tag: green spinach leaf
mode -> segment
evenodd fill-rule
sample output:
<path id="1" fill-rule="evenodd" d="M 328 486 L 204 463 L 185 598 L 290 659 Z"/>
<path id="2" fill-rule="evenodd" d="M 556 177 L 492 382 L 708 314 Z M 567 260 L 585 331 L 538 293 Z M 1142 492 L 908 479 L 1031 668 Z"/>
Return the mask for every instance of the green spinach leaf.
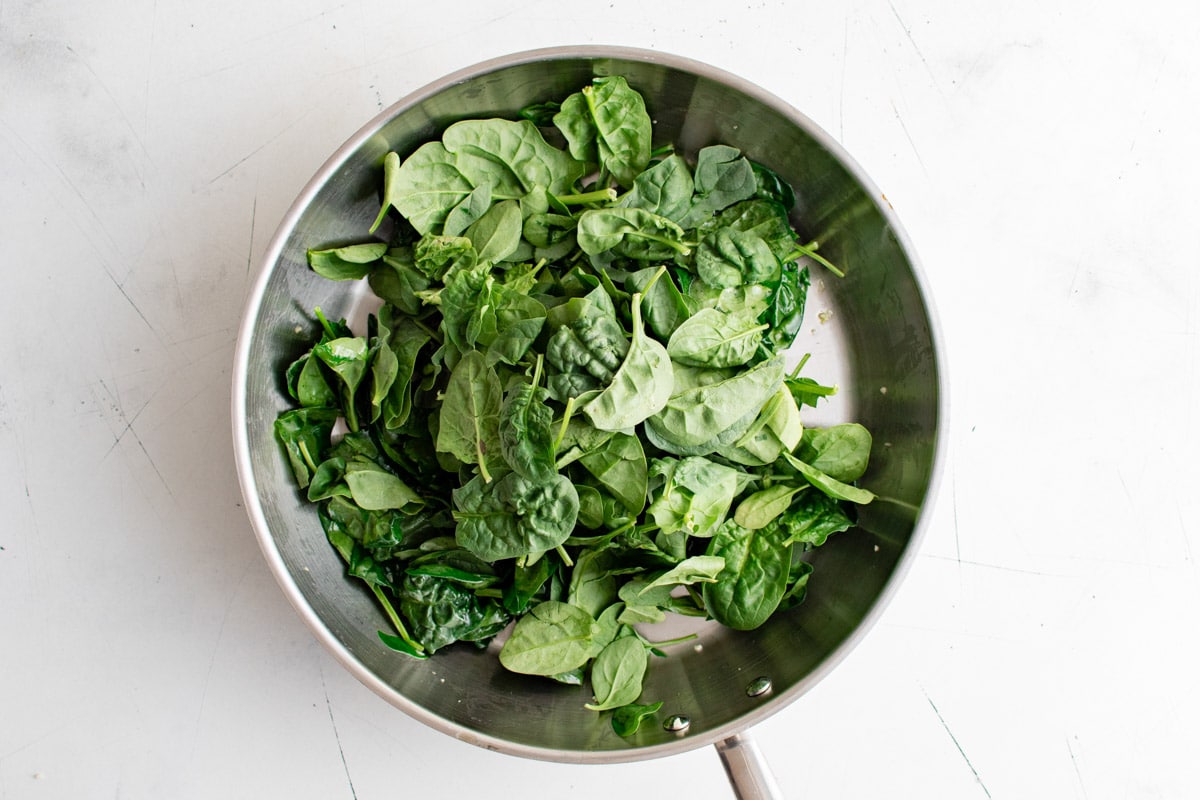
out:
<path id="1" fill-rule="evenodd" d="M 584 665 L 591 656 L 592 639 L 596 632 L 596 623 L 591 614 L 578 607 L 559 601 L 545 601 L 530 608 L 527 614 L 518 620 L 510 636 L 499 652 L 500 663 L 512 672 L 547 676 L 568 672 Z"/>

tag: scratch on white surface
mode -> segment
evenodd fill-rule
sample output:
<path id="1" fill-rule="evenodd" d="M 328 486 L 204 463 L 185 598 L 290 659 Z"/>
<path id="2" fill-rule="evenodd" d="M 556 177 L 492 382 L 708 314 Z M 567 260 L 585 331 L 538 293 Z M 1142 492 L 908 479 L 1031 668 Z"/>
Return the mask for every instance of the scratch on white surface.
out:
<path id="1" fill-rule="evenodd" d="M 934 712 L 938 720 L 946 732 L 983 791 L 986 797 L 991 798 L 990 793 L 964 750 L 928 693 L 923 688 L 922 691 Z"/>
<path id="2" fill-rule="evenodd" d="M 108 98 L 141 151 L 147 162 L 152 164 L 149 152 L 141 136 L 106 83 L 92 67 L 88 61 L 81 56 L 68 44 L 65 49 L 84 67 Z M 144 177 L 138 164 L 134 162 L 133 167 L 139 183 L 142 189 L 146 189 Z"/>
<path id="3" fill-rule="evenodd" d="M 333 714 L 331 701 L 328 692 L 323 668 L 321 672 L 322 689 L 325 697 L 326 705 L 339 755 L 343 768 L 345 772 L 351 796 L 354 800 L 358 800 L 352 777 L 349 770 L 344 751 L 341 743 L 336 721 Z"/>
<path id="4" fill-rule="evenodd" d="M 208 186 L 213 184 L 230 174 L 237 168 L 280 138 L 289 131 L 308 117 L 311 112 L 310 108 L 306 110 L 264 142 L 236 161 L 227 168 L 208 181 Z"/>
<path id="5" fill-rule="evenodd" d="M 122 429 L 112 431 L 115 440 L 101 460 L 106 459 L 120 443 L 126 434 L 132 437 L 161 483 L 170 497 L 175 498 L 173 490 L 150 453 L 134 426 L 137 419 L 154 398 L 153 393 L 138 411 L 130 417 L 125 409 L 118 393 L 114 392 L 103 379 L 97 379 L 97 382 L 107 395 L 118 418 L 123 425 Z"/>
<path id="6" fill-rule="evenodd" d="M 1055 578 L 1070 577 L 1067 575 L 1019 568 L 964 559 L 957 557 L 952 558 L 945 556 L 931 555 L 927 557 L 935 560 L 954 561 L 961 566 L 966 566 L 1041 577 L 1051 577 Z"/>
<path id="7" fill-rule="evenodd" d="M 246 266 L 246 278 L 250 277 L 254 253 L 254 245 L 255 227 L 258 195 L 257 190 L 257 180 L 256 182 L 256 189 L 252 205 L 252 210 L 250 222 L 250 232 L 248 252 Z"/>
<path id="8" fill-rule="evenodd" d="M 919 152 L 915 142 L 897 107 L 893 101 L 889 101 L 898 123 L 914 154 L 923 173 L 929 174 Z"/>
<path id="9" fill-rule="evenodd" d="M 889 1 L 889 6 L 899 25 L 920 61 L 929 75 L 932 83 L 937 87 L 937 79 L 928 61 L 912 34 L 911 29 L 906 23 L 893 3 Z"/>
<path id="10" fill-rule="evenodd" d="M 77 199 L 94 222 L 113 252 L 119 252 L 120 248 L 112 237 L 107 227 L 91 203 L 71 178 L 69 173 L 57 161 L 46 161 L 15 129 L 0 119 L 0 126 L 16 139 L 19 144 L 48 170 L 54 171 Z M 110 268 L 105 258 L 97 250 L 95 260 L 125 300 L 159 342 L 163 343 L 161 335 Z"/>
<path id="11" fill-rule="evenodd" d="M 1068 751 L 1078 784 L 1084 800 L 1087 800 L 1088 794 L 1081 775 L 1077 757 L 1072 746 L 1070 737 L 1068 737 L 1066 742 Z"/>

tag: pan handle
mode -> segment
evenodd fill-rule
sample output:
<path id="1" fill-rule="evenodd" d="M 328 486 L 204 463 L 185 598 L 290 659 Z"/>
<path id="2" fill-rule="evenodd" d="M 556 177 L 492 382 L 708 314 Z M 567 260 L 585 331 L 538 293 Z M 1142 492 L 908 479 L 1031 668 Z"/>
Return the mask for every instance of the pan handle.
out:
<path id="1" fill-rule="evenodd" d="M 719 741 L 715 745 L 735 794 L 736 800 L 782 800 L 783 796 L 770 770 L 753 739 L 742 732 Z"/>

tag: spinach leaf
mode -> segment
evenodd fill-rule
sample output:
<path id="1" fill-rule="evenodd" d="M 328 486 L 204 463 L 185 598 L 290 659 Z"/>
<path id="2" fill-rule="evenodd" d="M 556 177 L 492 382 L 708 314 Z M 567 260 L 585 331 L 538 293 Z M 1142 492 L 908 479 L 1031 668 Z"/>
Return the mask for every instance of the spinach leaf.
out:
<path id="1" fill-rule="evenodd" d="M 611 724 L 615 733 L 622 737 L 631 737 L 636 733 L 643 721 L 657 713 L 663 706 L 662 700 L 651 704 L 640 704 L 632 703 L 621 707 L 614 710 L 611 720 Z"/>
<path id="2" fill-rule="evenodd" d="M 767 284 L 773 288 L 768 308 L 760 317 L 769 327 L 766 338 L 775 352 L 782 352 L 792 346 L 803 322 L 803 317 L 810 280 L 807 267 L 798 268 L 794 261 L 785 261 L 781 265 L 778 281 Z"/>
<path id="3" fill-rule="evenodd" d="M 738 202 L 752 197 L 757 190 L 757 182 L 750 161 L 742 156 L 738 149 L 725 145 L 713 145 L 700 149 L 694 173 L 695 192 L 692 208 L 684 227 L 693 227 L 702 222 L 714 213 Z"/>
<path id="4" fill-rule="evenodd" d="M 401 612 L 409 622 L 413 636 L 431 654 L 456 641 L 478 642 L 490 639 L 506 627 L 511 617 L 497 603 L 481 601 L 474 592 L 451 581 L 423 574 L 408 574 L 397 592 Z"/>
<path id="5" fill-rule="evenodd" d="M 314 272 L 330 280 L 358 280 L 369 274 L 375 262 L 382 258 L 389 247 L 386 242 L 373 242 L 327 249 L 307 250 L 307 262 Z"/>
<path id="6" fill-rule="evenodd" d="M 571 153 L 577 160 L 597 164 L 622 186 L 629 187 L 650 161 L 652 125 L 641 94 L 631 89 L 623 76 L 595 78 L 594 83 L 562 101 L 561 109 L 553 118 L 553 122 L 566 138 Z"/>
<path id="7" fill-rule="evenodd" d="M 396 476 L 369 459 L 357 458 L 346 463 L 343 478 L 350 491 L 350 495 L 359 506 L 366 510 L 414 510 L 424 504 L 423 498 Z"/>
<path id="8" fill-rule="evenodd" d="M 551 577 L 557 573 L 558 566 L 557 562 L 547 557 L 543 557 L 530 564 L 518 564 L 514 567 L 512 581 L 504 589 L 502 604 L 510 614 L 519 615 L 525 612 L 533 598 L 541 593 Z"/>
<path id="9" fill-rule="evenodd" d="M 583 412 L 595 427 L 602 430 L 619 431 L 628 430 L 662 409 L 670 398 L 673 385 L 673 371 L 667 349 L 659 342 L 646 334 L 641 313 L 641 294 L 635 294 L 632 301 L 632 337 L 623 362 L 606 387 L 583 407 Z"/>
<path id="10" fill-rule="evenodd" d="M 756 183 L 755 197 L 775 202 L 785 209 L 790 210 L 795 204 L 795 194 L 792 186 L 777 173 L 766 166 L 755 161 L 751 161 L 751 167 L 753 171 Z"/>
<path id="11" fill-rule="evenodd" d="M 637 436 L 617 432 L 598 447 L 581 456 L 578 461 L 590 473 L 616 498 L 621 502 L 629 513 L 635 516 L 641 513 L 646 503 L 648 472 L 647 460 L 641 441 Z"/>
<path id="12" fill-rule="evenodd" d="M 339 401 L 343 415 L 350 430 L 355 432 L 359 428 L 356 391 L 367 373 L 368 365 L 368 345 L 365 337 L 342 337 L 320 342 L 312 350 L 313 355 L 321 360 L 339 379 Z"/>
<path id="13" fill-rule="evenodd" d="M 774 484 L 750 495 L 740 502 L 733 518 L 738 525 L 750 530 L 756 530 L 766 526 L 788 510 L 794 496 L 806 488 L 805 486 L 793 486 L 786 484 Z"/>
<path id="14" fill-rule="evenodd" d="M 521 199 L 540 187 L 553 194 L 562 195 L 570 192 L 575 181 L 583 175 L 584 165 L 568 154 L 548 144 L 534 124 L 525 120 L 486 119 L 482 120 L 465 120 L 452 124 L 443 132 L 442 141 L 447 150 L 456 155 L 458 169 L 475 185 L 491 182 L 494 200 Z"/>
<path id="15" fill-rule="evenodd" d="M 872 492 L 838 480 L 816 468 L 787 453 L 784 457 L 788 463 L 793 468 L 811 484 L 825 494 L 835 499 L 848 501 L 860 504 L 870 503 L 875 497 Z"/>
<path id="16" fill-rule="evenodd" d="M 667 260 L 677 255 L 688 255 L 692 248 L 684 240 L 684 229 L 669 219 L 638 208 L 613 208 L 587 209 L 578 218 L 576 235 L 578 244 L 582 251 L 590 255 L 602 254 L 610 251 L 616 255 L 641 261 Z"/>
<path id="17" fill-rule="evenodd" d="M 806 597 L 808 581 L 815 568 L 809 563 L 804 561 L 795 560 L 790 571 L 788 582 L 788 587 L 780 603 L 779 610 L 784 610 L 796 607 L 802 603 Z"/>
<path id="18" fill-rule="evenodd" d="M 702 280 L 710 286 L 721 288 L 778 281 L 781 271 L 781 265 L 766 242 L 755 233 L 741 231 L 731 227 L 722 227 L 704 237 L 696 251 L 695 260 L 696 270 Z"/>
<path id="19" fill-rule="evenodd" d="M 416 317 L 423 312 L 421 294 L 429 289 L 430 280 L 415 267 L 413 248 L 405 246 L 390 249 L 367 277 L 368 284 L 372 291 L 386 303 L 394 306 L 409 316 Z"/>
<path id="20" fill-rule="evenodd" d="M 486 364 L 482 354 L 473 350 L 466 353 L 450 377 L 440 412 L 437 439 L 437 451 L 452 455 L 463 463 L 478 465 L 480 474 L 484 481 L 491 481 L 489 466 L 499 462 L 502 452 L 499 431 L 499 419 L 502 403 L 502 390 L 499 379 L 494 369 Z"/>
<path id="21" fill-rule="evenodd" d="M 291 397 L 299 402 L 302 407 L 336 407 L 338 403 L 337 395 L 330 387 L 320 363 L 319 359 L 313 358 L 310 350 L 290 365 L 285 374 L 288 391 Z"/>
<path id="22" fill-rule="evenodd" d="M 452 211 L 481 186 L 488 186 L 493 201 L 522 198 L 539 186 L 564 195 L 582 174 L 584 166 L 569 155 L 546 143 L 535 125 L 528 121 L 489 120 L 466 120 L 452 124 L 443 132 L 442 141 L 425 143 L 401 162 L 390 153 L 384 161 L 384 205 L 380 213 L 380 221 L 389 206 L 395 208 L 423 235 L 443 225 Z"/>
<path id="23" fill-rule="evenodd" d="M 500 663 L 512 672 L 548 676 L 573 670 L 585 664 L 591 656 L 591 640 L 595 633 L 596 623 L 591 614 L 580 608 L 558 601 L 546 601 L 533 606 L 517 622 L 499 654 Z"/>
<path id="24" fill-rule="evenodd" d="M 461 270 L 471 270 L 481 261 L 473 240 L 465 236 L 433 235 L 427 234 L 420 239 L 412 249 L 413 263 L 416 268 L 429 279 L 446 281 L 449 276 Z"/>
<path id="25" fill-rule="evenodd" d="M 586 704 L 587 709 L 597 711 L 610 710 L 633 702 L 640 696 L 648 661 L 648 654 L 645 646 L 639 638 L 632 636 L 625 636 L 616 639 L 602 650 L 593 663 L 590 676 L 595 702 Z"/>
<path id="26" fill-rule="evenodd" d="M 398 313 L 394 307 L 386 305 L 379 311 L 380 336 L 386 341 L 376 357 L 377 362 L 392 362 L 394 374 L 382 398 L 377 400 L 378 391 L 372 394 L 372 409 L 378 404 L 379 414 L 372 414 L 372 421 L 380 419 L 388 429 L 396 429 L 405 424 L 412 410 L 413 394 L 413 379 L 419 354 L 430 340 L 429 332 L 409 317 Z"/>
<path id="27" fill-rule="evenodd" d="M 647 424 L 663 442 L 686 447 L 703 444 L 710 441 L 748 414 L 748 408 L 755 416 L 765 401 L 779 388 L 783 375 L 782 359 L 774 358 L 762 362 L 725 380 L 675 392 L 662 410 L 648 419 Z"/>
<path id="28" fill-rule="evenodd" d="M 748 429 L 729 446 L 719 449 L 719 454 L 732 462 L 749 466 L 766 466 L 778 460 L 784 452 L 793 452 L 800 442 L 804 429 L 799 409 L 792 394 L 787 388 L 783 388 L 770 398 L 763 406 L 758 416 Z"/>
<path id="29" fill-rule="evenodd" d="M 676 329 L 690 316 L 691 310 L 687 302 L 669 271 L 661 274 L 659 268 L 649 267 L 629 274 L 625 285 L 630 291 L 643 294 L 643 312 L 647 325 L 659 340 L 667 342 Z"/>
<path id="30" fill-rule="evenodd" d="M 597 617 L 617 599 L 617 580 L 612 571 L 614 564 L 613 554 L 610 550 L 589 548 L 582 551 L 575 560 L 575 565 L 572 570 L 567 602 L 585 610 L 590 614 Z"/>
<path id="31" fill-rule="evenodd" d="M 509 468 L 523 476 L 535 480 L 546 480 L 557 472 L 552 431 L 553 411 L 544 403 L 547 393 L 540 385 L 541 361 L 539 357 L 533 381 L 529 383 L 521 382 L 511 388 L 505 396 L 500 410 L 499 427 L 499 441 L 502 454 Z"/>
<path id="32" fill-rule="evenodd" d="M 777 608 L 786 589 L 792 557 L 792 550 L 777 526 L 769 526 L 755 530 L 745 528 L 728 519 L 710 541 L 707 554 L 724 558 L 725 566 L 715 582 L 703 585 L 704 605 L 714 619 L 735 630 L 751 630 L 763 624 Z"/>
<path id="33" fill-rule="evenodd" d="M 479 475 L 453 492 L 458 543 L 481 558 L 490 561 L 524 556 L 557 548 L 569 537 L 576 524 L 579 504 L 577 491 L 569 479 L 557 473 L 551 479 L 534 482 L 512 471 L 490 484 Z"/>
<path id="34" fill-rule="evenodd" d="M 771 326 L 759 322 L 758 316 L 751 313 L 726 312 L 716 308 L 705 308 L 681 323 L 672 335 L 667 345 L 667 352 L 673 361 L 692 366 L 704 366 L 720 368 L 742 366 L 749 362 L 756 354 L 762 341 L 764 332 Z"/>
<path id="35" fill-rule="evenodd" d="M 492 206 L 492 193 L 490 183 L 484 183 L 477 186 L 462 200 L 449 211 L 443 223 L 442 230 L 442 235 L 455 237 L 464 235 L 471 226 L 485 215 Z"/>
<path id="36" fill-rule="evenodd" d="M 651 466 L 651 474 L 661 484 L 647 510 L 662 533 L 669 534 L 682 530 L 694 537 L 711 537 L 723 521 L 741 487 L 738 471 L 700 456 L 693 456 L 681 459 L 668 458 L 656 459 Z"/>
<path id="37" fill-rule="evenodd" d="M 477 220 L 468 226 L 465 231 L 465 237 L 471 241 L 479 261 L 493 263 L 504 261 L 517 250 L 521 240 L 523 221 L 520 207 L 515 200 L 506 200 L 495 204 Z"/>
<path id="38" fill-rule="evenodd" d="M 844 482 L 851 482 L 861 477 L 866 470 L 872 446 L 872 437 L 868 430 L 858 423 L 846 423 L 823 428 L 812 428 L 805 430 L 797 454 L 798 458 L 835 479 Z"/>
<path id="39" fill-rule="evenodd" d="M 715 582 L 725 563 L 723 558 L 709 555 L 697 555 L 684 560 L 669 570 L 653 579 L 637 591 L 640 597 L 659 588 Z"/>
<path id="40" fill-rule="evenodd" d="M 547 381 L 552 397 L 561 402 L 600 389 L 611 381 L 624 360 L 630 345 L 619 322 L 612 301 L 603 288 L 597 287 L 584 296 L 572 299 L 548 312 L 547 323 L 554 332 L 546 346 L 546 363 L 554 369 Z"/>
<path id="41" fill-rule="evenodd" d="M 806 492 L 801 494 L 786 512 L 778 518 L 778 523 L 784 531 L 788 542 L 815 547 L 822 545 L 830 535 L 848 530 L 853 524 L 853 520 L 843 507 L 841 502 L 821 492 Z"/>
<path id="42" fill-rule="evenodd" d="M 796 235 L 789 222 L 787 209 L 778 203 L 762 199 L 750 199 L 735 204 L 721 211 L 712 219 L 704 223 L 701 229 L 704 234 L 722 228 L 727 228 L 756 235 L 768 244 L 773 253 L 781 263 L 794 259 Z"/>
<path id="43" fill-rule="evenodd" d="M 282 412 L 274 421 L 274 435 L 284 449 L 298 488 L 306 489 L 323 458 L 323 454 L 330 446 L 331 433 L 339 415 L 335 408 L 299 408 Z"/>
<path id="44" fill-rule="evenodd" d="M 672 154 L 638 175 L 634 181 L 631 189 L 615 204 L 620 207 L 639 208 L 665 218 L 682 226 L 687 220 L 692 205 L 695 188 L 693 178 L 686 162 L 680 155 Z"/>

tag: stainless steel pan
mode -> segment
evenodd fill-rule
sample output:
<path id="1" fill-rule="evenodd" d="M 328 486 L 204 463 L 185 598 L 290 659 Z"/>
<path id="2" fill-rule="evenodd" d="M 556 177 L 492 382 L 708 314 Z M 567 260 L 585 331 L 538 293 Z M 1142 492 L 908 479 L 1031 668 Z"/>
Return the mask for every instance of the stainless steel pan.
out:
<path id="1" fill-rule="evenodd" d="M 760 89 L 710 66 L 661 53 L 608 47 L 573 47 L 527 52 L 483 63 L 422 88 L 371 120 L 326 162 L 295 201 L 276 233 L 248 302 L 237 351 L 232 398 L 236 457 L 248 513 L 270 567 L 287 596 L 324 646 L 356 677 L 390 703 L 439 731 L 486 748 L 541 760 L 600 763 L 657 758 L 716 743 L 741 797 L 772 796 L 772 780 L 757 767 L 754 746 L 740 733 L 802 695 L 842 659 L 878 616 L 913 557 L 941 460 L 945 394 L 936 329 L 912 250 L 886 198 L 832 139 L 796 110 Z M 861 482 L 884 498 L 862 509 L 860 528 L 834 537 L 814 554 L 816 569 L 806 603 L 751 633 L 701 626 L 697 648 L 676 648 L 670 658 L 655 659 L 643 696 L 665 702 L 659 719 L 628 739 L 617 737 L 603 717 L 585 709 L 579 690 L 504 672 L 493 653 L 453 647 L 426 661 L 409 660 L 382 647 L 374 632 L 388 625 L 372 598 L 344 576 L 343 563 L 327 543 L 312 508 L 300 500 L 272 434 L 272 422 L 285 403 L 279 377 L 283 366 L 302 350 L 313 306 L 353 320 L 371 301 L 364 294 L 316 277 L 305 265 L 305 248 L 363 231 L 378 209 L 379 164 L 387 150 L 406 152 L 460 118 L 512 114 L 527 103 L 565 96 L 602 74 L 623 74 L 645 95 L 660 142 L 672 138 L 685 153 L 715 142 L 732 144 L 781 173 L 798 191 L 793 221 L 803 234 L 819 238 L 823 254 L 847 268 L 847 278 L 815 282 L 799 347 L 814 354 L 808 374 L 840 384 L 840 393 L 812 423 L 854 418 L 872 430 L 876 443 L 870 470 Z"/>

